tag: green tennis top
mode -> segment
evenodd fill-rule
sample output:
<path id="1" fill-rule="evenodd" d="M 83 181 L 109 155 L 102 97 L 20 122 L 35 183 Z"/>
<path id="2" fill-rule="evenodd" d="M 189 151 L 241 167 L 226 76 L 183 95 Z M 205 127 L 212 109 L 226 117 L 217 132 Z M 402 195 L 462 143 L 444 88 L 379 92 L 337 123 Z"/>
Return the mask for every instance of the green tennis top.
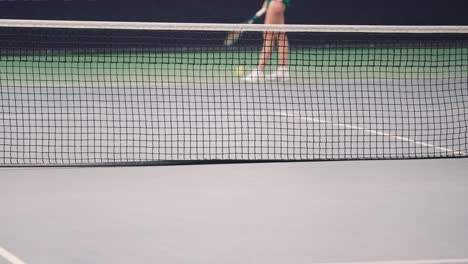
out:
<path id="1" fill-rule="evenodd" d="M 290 5 L 290 0 L 282 0 L 282 2 L 286 5 L 287 9 Z M 273 0 L 267 0 L 267 4 L 271 4 L 269 3 Z"/>

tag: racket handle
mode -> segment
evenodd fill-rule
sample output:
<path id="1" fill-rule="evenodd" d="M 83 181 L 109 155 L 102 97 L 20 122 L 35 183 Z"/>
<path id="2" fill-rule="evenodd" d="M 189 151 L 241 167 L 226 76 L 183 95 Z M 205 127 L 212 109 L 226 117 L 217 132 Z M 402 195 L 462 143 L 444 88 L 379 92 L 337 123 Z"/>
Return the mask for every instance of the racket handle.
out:
<path id="1" fill-rule="evenodd" d="M 264 7 L 258 11 L 257 12 L 255 15 L 256 17 L 260 17 L 266 13 L 266 8 Z"/>

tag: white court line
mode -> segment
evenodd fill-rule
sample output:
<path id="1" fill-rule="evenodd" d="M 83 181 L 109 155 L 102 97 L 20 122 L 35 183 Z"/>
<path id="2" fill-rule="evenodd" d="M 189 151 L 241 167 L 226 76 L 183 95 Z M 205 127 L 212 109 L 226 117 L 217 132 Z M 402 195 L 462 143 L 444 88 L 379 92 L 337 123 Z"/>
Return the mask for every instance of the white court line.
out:
<path id="1" fill-rule="evenodd" d="M 333 262 L 313 263 L 316 264 L 443 264 L 464 263 L 468 263 L 468 258 L 463 258 L 465 259 L 437 259 L 415 260 L 405 260 L 383 261 L 378 261 L 358 262 Z"/>
<path id="2" fill-rule="evenodd" d="M 467 154 L 465 152 L 439 146 L 425 142 L 415 140 L 410 138 L 404 137 L 381 131 L 369 129 L 365 128 L 365 127 L 343 123 L 337 123 L 330 121 L 316 118 L 304 117 L 298 115 L 293 113 L 283 112 L 275 112 L 273 113 L 279 116 L 285 116 L 314 122 L 319 123 L 323 123 L 344 128 L 364 131 L 365 133 L 382 136 L 388 137 L 392 139 L 411 143 L 417 145 L 430 148 L 444 152 L 449 152 L 455 155 L 463 156 Z M 83 121 L 87 121 L 91 116 L 96 119 L 98 118 L 107 118 L 108 114 L 93 114 L 77 115 L 80 117 L 87 117 L 83 119 L 78 119 L 75 114 L 56 114 L 63 118 L 67 118 L 69 116 L 75 118 L 72 120 L 80 122 Z M 228 114 L 237 115 L 250 115 L 258 113 L 261 115 L 262 111 L 248 111 L 242 110 L 240 111 L 227 111 Z M 208 115 L 215 117 L 220 114 L 227 113 L 223 111 L 219 112 L 208 111 L 204 111 L 203 114 Z M 159 119 L 159 115 L 153 115 L 152 121 Z M 202 116 L 197 113 L 188 113 L 188 116 L 194 115 L 197 116 Z M 43 114 L 29 114 L 29 116 L 40 116 Z M 142 121 L 137 118 L 128 122 Z M 187 116 L 186 113 L 181 112 L 179 113 L 173 113 L 178 115 L 183 114 Z M 116 120 L 105 120 L 108 121 L 118 121 Z M 12 114 L 10 118 L 15 118 Z M 167 114 L 172 114 L 170 113 L 164 113 Z M 6 116 L 10 117 L 9 115 Z"/>
<path id="3" fill-rule="evenodd" d="M 331 121 L 314 118 L 307 117 L 303 117 L 292 114 L 285 112 L 280 112 L 279 114 L 285 116 L 301 119 L 318 123 L 323 123 L 344 128 L 359 130 L 363 131 L 370 134 L 384 136 L 388 137 L 392 139 L 413 143 L 413 144 L 422 146 L 427 147 L 446 152 L 450 152 L 456 155 L 465 155 L 465 153 L 447 148 L 438 146 L 428 143 L 414 140 L 414 139 L 404 137 L 376 130 L 369 129 L 359 126 L 355 125 L 351 125 L 343 123 L 336 123 Z"/>
<path id="4" fill-rule="evenodd" d="M 8 251 L 4 248 L 0 246 L 0 257 L 1 257 L 8 261 L 12 264 L 26 264 L 25 262 L 21 260 L 17 257 Z"/>

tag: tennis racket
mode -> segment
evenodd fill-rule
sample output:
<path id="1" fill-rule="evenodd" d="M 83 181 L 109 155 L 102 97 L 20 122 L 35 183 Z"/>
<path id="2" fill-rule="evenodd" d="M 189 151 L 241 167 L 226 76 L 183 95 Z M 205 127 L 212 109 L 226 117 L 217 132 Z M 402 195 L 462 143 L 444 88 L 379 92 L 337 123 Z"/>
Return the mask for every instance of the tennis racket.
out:
<path id="1" fill-rule="evenodd" d="M 231 46 L 235 44 L 239 40 L 243 33 L 242 31 L 233 31 L 228 34 L 224 42 L 224 45 L 227 46 Z M 246 21 L 242 23 L 246 24 L 253 24 L 255 21 L 266 13 L 266 9 L 265 7 L 256 12 L 256 14 Z"/>

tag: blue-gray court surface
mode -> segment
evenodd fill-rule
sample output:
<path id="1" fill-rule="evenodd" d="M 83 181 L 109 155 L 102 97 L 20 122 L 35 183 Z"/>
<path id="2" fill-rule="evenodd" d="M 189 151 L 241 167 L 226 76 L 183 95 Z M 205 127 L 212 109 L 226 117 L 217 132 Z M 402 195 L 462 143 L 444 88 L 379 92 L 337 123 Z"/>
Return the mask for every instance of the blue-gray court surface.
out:
<path id="1" fill-rule="evenodd" d="M 0 263 L 197 263 L 296 263 L 364 263 L 421 264 L 468 263 L 468 159 L 463 159 L 436 160 L 288 163 L 152 167 L 0 169 Z"/>

